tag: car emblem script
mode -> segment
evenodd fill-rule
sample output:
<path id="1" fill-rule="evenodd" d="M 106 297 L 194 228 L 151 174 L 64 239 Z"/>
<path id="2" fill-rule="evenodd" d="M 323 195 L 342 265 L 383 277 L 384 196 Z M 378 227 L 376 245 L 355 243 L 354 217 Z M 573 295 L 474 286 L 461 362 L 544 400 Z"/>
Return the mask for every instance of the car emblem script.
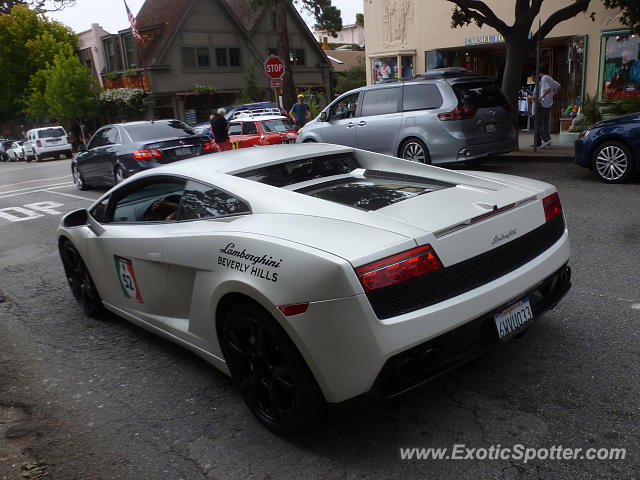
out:
<path id="1" fill-rule="evenodd" d="M 492 242 L 491 241 L 491 245 L 498 243 L 513 236 L 517 233 L 517 229 L 512 229 L 505 233 L 500 233 L 495 235 Z"/>

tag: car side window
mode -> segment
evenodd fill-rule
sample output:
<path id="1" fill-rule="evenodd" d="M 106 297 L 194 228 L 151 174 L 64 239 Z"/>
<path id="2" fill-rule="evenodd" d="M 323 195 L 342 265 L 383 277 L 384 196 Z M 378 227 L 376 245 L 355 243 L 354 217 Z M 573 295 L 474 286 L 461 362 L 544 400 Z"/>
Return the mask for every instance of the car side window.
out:
<path id="1" fill-rule="evenodd" d="M 228 135 L 240 135 L 242 131 L 242 124 L 240 123 L 231 123 L 228 131 Z"/>
<path id="2" fill-rule="evenodd" d="M 443 99 L 439 89 L 436 84 L 415 84 L 413 85 L 405 85 L 403 95 L 403 111 L 433 109 L 442 107 Z"/>
<path id="3" fill-rule="evenodd" d="M 390 88 L 376 89 L 365 91 L 363 100 L 361 116 L 365 117 L 370 116 L 394 113 L 398 112 L 398 109 L 401 92 L 401 88 L 397 87 L 392 87 Z"/>
<path id="4" fill-rule="evenodd" d="M 242 134 L 245 135 L 250 135 L 257 134 L 258 132 L 255 122 L 243 122 L 242 127 Z"/>
<path id="5" fill-rule="evenodd" d="M 96 132 L 91 139 L 88 145 L 88 150 L 95 148 L 103 146 L 107 144 L 107 128 L 103 128 Z"/>
<path id="6" fill-rule="evenodd" d="M 194 181 L 189 181 L 183 196 L 178 215 L 178 220 L 191 220 L 222 217 L 226 216 L 250 213 L 250 209 L 247 203 L 235 197 L 228 193 L 214 187 Z"/>
<path id="7" fill-rule="evenodd" d="M 105 136 L 105 141 L 104 145 L 110 145 L 119 144 L 120 142 L 118 129 L 114 127 L 110 127 L 110 128 L 105 129 L 104 138 Z"/>
<path id="8" fill-rule="evenodd" d="M 109 196 L 100 202 L 92 208 L 89 212 L 94 219 L 100 223 L 104 223 L 106 220 L 107 209 L 107 205 L 109 200 Z"/>
<path id="9" fill-rule="evenodd" d="M 329 113 L 329 121 L 355 117 L 358 103 L 359 93 L 355 93 L 346 96 L 340 99 L 331 106 Z"/>
<path id="10" fill-rule="evenodd" d="M 168 179 L 164 177 L 160 178 L 144 179 L 124 189 L 122 194 L 114 193 L 106 217 L 111 218 L 113 223 L 177 221 L 179 207 L 185 188 L 185 181 L 180 179 Z"/>

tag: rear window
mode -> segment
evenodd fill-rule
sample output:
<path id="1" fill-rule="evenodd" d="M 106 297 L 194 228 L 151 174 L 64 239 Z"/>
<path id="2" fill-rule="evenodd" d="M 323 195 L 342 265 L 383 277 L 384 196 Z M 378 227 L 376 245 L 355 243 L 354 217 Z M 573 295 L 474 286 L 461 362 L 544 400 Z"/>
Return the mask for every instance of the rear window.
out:
<path id="1" fill-rule="evenodd" d="M 39 130 L 38 133 L 39 138 L 54 138 L 59 137 L 67 135 L 66 134 L 63 128 L 59 127 L 55 128 L 50 128 Z"/>
<path id="2" fill-rule="evenodd" d="M 276 119 L 272 120 L 266 120 L 261 123 L 263 129 L 265 133 L 269 133 L 293 130 L 293 128 L 289 121 L 284 119 Z"/>
<path id="3" fill-rule="evenodd" d="M 376 178 L 344 178 L 346 179 L 332 181 L 297 190 L 299 192 L 318 198 L 365 210 L 376 210 L 401 201 L 444 188 L 443 186 L 408 182 L 394 179 Z"/>
<path id="4" fill-rule="evenodd" d="M 146 141 L 171 137 L 183 137 L 196 134 L 192 127 L 178 120 L 174 120 L 167 122 L 154 122 L 125 126 L 124 128 L 128 133 L 133 141 Z"/>
<path id="5" fill-rule="evenodd" d="M 351 153 L 345 153 L 343 154 L 338 154 L 307 158 L 260 168 L 247 171 L 236 174 L 237 176 L 249 179 L 258 182 L 278 187 L 282 187 L 315 179 L 347 174 L 360 167 Z"/>
<path id="6" fill-rule="evenodd" d="M 466 82 L 462 83 L 453 84 L 452 87 L 456 95 L 461 106 L 473 108 L 484 108 L 502 106 L 507 103 L 506 99 L 502 93 L 494 82 Z"/>

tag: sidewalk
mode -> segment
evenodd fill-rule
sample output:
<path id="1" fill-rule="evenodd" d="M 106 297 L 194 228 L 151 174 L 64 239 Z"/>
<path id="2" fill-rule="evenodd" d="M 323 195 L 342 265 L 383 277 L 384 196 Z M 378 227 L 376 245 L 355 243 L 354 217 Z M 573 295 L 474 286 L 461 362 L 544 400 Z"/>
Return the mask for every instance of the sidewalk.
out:
<path id="1" fill-rule="evenodd" d="M 533 131 L 519 130 L 519 146 L 520 150 L 499 156 L 502 158 L 512 158 L 520 160 L 540 158 L 557 160 L 572 161 L 574 157 L 574 147 L 573 143 L 559 143 L 559 133 L 551 134 L 552 146 L 545 148 L 538 148 L 536 153 L 533 149 Z"/>

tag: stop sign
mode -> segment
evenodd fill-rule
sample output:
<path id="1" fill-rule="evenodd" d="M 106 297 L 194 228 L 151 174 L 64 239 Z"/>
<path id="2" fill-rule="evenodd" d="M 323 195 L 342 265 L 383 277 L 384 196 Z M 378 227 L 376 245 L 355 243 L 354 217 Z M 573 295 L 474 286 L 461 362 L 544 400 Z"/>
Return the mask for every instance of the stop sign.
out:
<path id="1" fill-rule="evenodd" d="M 272 79 L 280 79 L 284 74 L 285 70 L 285 66 L 283 61 L 277 56 L 271 54 L 266 60 L 264 65 L 265 67 L 265 73 Z"/>

